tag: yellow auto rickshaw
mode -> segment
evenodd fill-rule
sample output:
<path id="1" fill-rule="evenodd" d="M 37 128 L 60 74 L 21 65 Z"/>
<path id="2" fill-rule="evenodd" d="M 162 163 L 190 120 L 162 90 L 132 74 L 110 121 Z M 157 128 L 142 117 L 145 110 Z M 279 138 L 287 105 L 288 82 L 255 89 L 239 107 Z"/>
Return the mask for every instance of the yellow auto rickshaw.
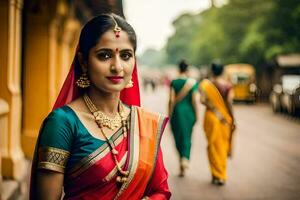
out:
<path id="1" fill-rule="evenodd" d="M 255 102 L 256 98 L 257 89 L 256 82 L 256 78 L 255 69 L 253 65 L 247 64 L 237 63 L 239 64 L 230 64 L 225 66 L 224 71 L 224 75 L 226 79 L 230 81 L 233 85 L 234 92 L 235 96 L 234 97 L 234 101 L 236 101 Z"/>

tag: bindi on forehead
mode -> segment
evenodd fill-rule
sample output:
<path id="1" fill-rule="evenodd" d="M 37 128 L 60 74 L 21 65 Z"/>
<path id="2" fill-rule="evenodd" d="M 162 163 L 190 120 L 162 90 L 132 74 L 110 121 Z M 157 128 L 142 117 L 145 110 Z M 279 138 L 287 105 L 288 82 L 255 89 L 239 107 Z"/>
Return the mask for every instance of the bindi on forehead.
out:
<path id="1" fill-rule="evenodd" d="M 115 51 L 118 52 L 119 52 L 119 48 L 116 48 Z"/>

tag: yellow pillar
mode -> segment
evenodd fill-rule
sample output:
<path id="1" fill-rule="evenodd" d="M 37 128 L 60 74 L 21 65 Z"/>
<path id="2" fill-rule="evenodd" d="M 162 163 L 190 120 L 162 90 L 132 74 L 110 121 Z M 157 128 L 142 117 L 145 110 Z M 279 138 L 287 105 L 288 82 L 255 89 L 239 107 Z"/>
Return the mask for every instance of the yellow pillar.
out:
<path id="1" fill-rule="evenodd" d="M 56 46 L 57 42 L 56 35 L 57 31 L 55 25 L 50 19 L 49 13 L 44 12 L 39 14 L 29 13 L 28 12 L 26 22 L 27 20 L 24 46 L 24 78 L 23 89 L 24 87 L 23 95 L 24 99 L 23 120 L 23 124 L 22 145 L 24 152 L 27 157 L 32 158 L 33 153 L 37 137 L 42 121 L 50 110 L 55 98 L 55 79 L 56 57 Z"/>
<path id="2" fill-rule="evenodd" d="M 81 26 L 79 21 L 75 19 L 70 17 L 71 18 L 67 18 L 64 24 L 62 37 L 61 42 L 58 47 L 58 51 L 59 53 L 58 57 L 57 72 L 57 91 L 58 93 L 68 73 L 74 57 L 76 49 L 76 46 L 78 42 L 80 32 L 80 28 Z"/>
<path id="3" fill-rule="evenodd" d="M 66 2 L 63 0 L 58 1 L 47 1 L 48 6 L 52 8 L 52 12 L 43 12 L 36 14 L 27 13 L 26 35 L 24 49 L 24 89 L 23 94 L 24 100 L 22 145 L 24 153 L 27 157 L 32 158 L 33 152 L 40 127 L 43 120 L 49 112 L 53 105 L 63 81 L 69 68 L 69 56 L 66 52 L 64 43 L 65 37 L 69 37 L 64 28 L 67 20 L 68 8 Z"/>
<path id="4" fill-rule="evenodd" d="M 5 151 L 6 151 L 6 148 L 1 148 L 4 147 L 5 147 L 5 143 L 7 143 L 8 130 L 8 117 L 9 107 L 7 103 L 2 99 L 0 98 L 0 133 L 0 191 L 3 191 L 2 190 L 2 178 L 1 161 L 1 154 L 2 150 Z M 1 198 L 1 192 L 0 193 L 0 200 Z"/>
<path id="5" fill-rule="evenodd" d="M 9 0 L 7 1 L 0 1 L 0 21 L 1 23 L 0 40 L 0 97 L 4 99 L 8 104 L 10 108 L 7 117 L 7 129 L 6 134 L 1 132 L 2 137 L 1 142 L 2 166 L 2 176 L 15 179 L 22 179 L 25 171 L 24 166 L 24 156 L 22 151 L 20 142 L 21 132 L 21 107 L 20 70 L 21 68 L 20 63 L 21 41 L 21 16 L 23 1 L 21 0 Z"/>

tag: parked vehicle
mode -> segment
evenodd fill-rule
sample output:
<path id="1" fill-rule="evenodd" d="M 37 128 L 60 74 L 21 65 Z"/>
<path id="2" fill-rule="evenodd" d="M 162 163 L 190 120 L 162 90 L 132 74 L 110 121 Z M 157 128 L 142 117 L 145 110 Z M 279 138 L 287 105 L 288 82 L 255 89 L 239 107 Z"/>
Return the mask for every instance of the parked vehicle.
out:
<path id="1" fill-rule="evenodd" d="M 240 63 L 238 64 L 234 64 L 226 65 L 224 71 L 224 75 L 233 85 L 234 92 L 235 96 L 234 97 L 234 101 L 241 101 L 252 102 L 252 103 L 256 101 L 257 92 L 256 79 L 256 75 L 254 66 L 248 64 L 244 64 Z"/>
<path id="2" fill-rule="evenodd" d="M 300 75 L 283 75 L 281 78 L 281 84 L 276 84 L 273 86 L 273 90 L 270 95 L 270 100 L 272 108 L 274 112 L 286 112 L 289 114 L 293 115 L 297 113 L 300 108 Z"/>
<path id="3" fill-rule="evenodd" d="M 273 112 L 275 113 L 280 112 L 282 111 L 281 102 L 282 89 L 282 85 L 280 84 L 275 84 L 273 87 L 273 89 L 270 95 L 270 101 L 272 108 Z"/>

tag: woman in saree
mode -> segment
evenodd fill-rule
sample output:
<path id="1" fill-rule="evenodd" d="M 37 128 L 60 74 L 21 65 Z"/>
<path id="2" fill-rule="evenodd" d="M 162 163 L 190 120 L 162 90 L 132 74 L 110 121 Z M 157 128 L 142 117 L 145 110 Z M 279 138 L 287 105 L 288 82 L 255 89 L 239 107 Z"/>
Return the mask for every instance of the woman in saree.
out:
<path id="1" fill-rule="evenodd" d="M 135 55 L 136 47 L 136 36 L 132 27 L 122 17 L 112 14 L 102 14 L 90 20 L 82 29 L 77 50 L 72 66 L 52 111 L 44 121 L 40 131 L 33 162 L 31 180 L 30 199 L 61 199 L 64 191 L 63 199 L 81 199 L 92 200 L 101 199 L 105 200 L 116 199 L 124 200 L 129 199 L 135 200 L 144 199 L 169 199 L 171 195 L 167 181 L 168 175 L 164 166 L 160 142 L 168 118 L 158 114 L 149 112 L 139 107 L 140 102 Z"/>
<path id="2" fill-rule="evenodd" d="M 232 102 L 234 94 L 231 84 L 227 81 L 221 76 L 223 71 L 223 65 L 219 64 L 212 64 L 211 68 L 212 76 L 212 80 L 205 79 L 200 83 L 199 88 L 201 96 L 200 99 L 202 103 L 206 106 L 206 109 L 204 119 L 204 131 L 205 131 L 208 144 L 207 150 L 210 167 L 212 175 L 212 184 L 219 185 L 219 186 L 224 185 L 227 179 L 226 168 L 227 158 L 231 153 L 231 146 L 232 134 L 235 127 L 234 124 L 234 118 L 232 112 Z"/>
<path id="3" fill-rule="evenodd" d="M 179 159 L 180 171 L 179 176 L 182 177 L 185 175 L 185 172 L 188 167 L 189 163 L 191 146 L 191 140 L 193 127 L 197 119 L 197 99 L 196 101 L 198 85 L 195 79 L 189 78 L 187 74 L 188 70 L 188 65 L 183 59 L 179 64 L 179 76 L 171 82 L 169 104 L 169 111 L 170 121 L 172 132 L 174 136 L 176 147 L 179 154 Z"/>

